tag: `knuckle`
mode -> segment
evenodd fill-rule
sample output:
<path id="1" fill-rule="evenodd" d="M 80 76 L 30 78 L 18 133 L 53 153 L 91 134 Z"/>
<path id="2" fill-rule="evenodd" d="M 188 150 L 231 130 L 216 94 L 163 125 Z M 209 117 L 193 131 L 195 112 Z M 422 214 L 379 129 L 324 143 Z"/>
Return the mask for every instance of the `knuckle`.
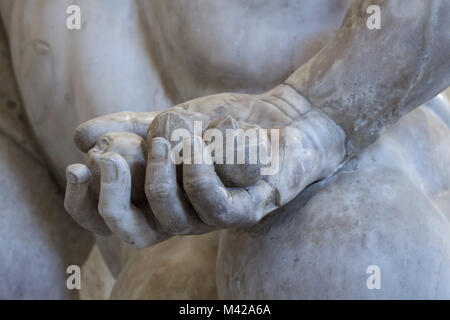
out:
<path id="1" fill-rule="evenodd" d="M 172 195 L 173 191 L 173 187 L 169 183 L 165 182 L 160 182 L 162 183 L 149 183 L 147 186 L 147 195 L 150 201 L 151 200 L 156 200 L 167 199 Z"/>
<path id="2" fill-rule="evenodd" d="M 76 128 L 74 134 L 74 142 L 77 148 L 81 151 L 85 153 L 88 151 L 93 144 L 93 142 L 89 139 L 90 137 L 89 133 L 85 125 L 82 124 L 77 127 Z"/>
<path id="3" fill-rule="evenodd" d="M 183 185 L 186 191 L 187 190 L 198 192 L 214 192 L 215 189 L 211 182 L 211 180 L 209 177 L 201 176 L 197 176 L 195 177 L 188 177 L 184 179 L 183 180 Z M 202 195 L 205 196 L 207 195 Z"/>
<path id="4" fill-rule="evenodd" d="M 98 211 L 102 217 L 107 217 L 110 221 L 111 219 L 115 222 L 120 222 L 123 216 L 124 210 L 124 208 L 121 208 L 113 205 L 109 203 L 99 203 L 98 207 Z"/>

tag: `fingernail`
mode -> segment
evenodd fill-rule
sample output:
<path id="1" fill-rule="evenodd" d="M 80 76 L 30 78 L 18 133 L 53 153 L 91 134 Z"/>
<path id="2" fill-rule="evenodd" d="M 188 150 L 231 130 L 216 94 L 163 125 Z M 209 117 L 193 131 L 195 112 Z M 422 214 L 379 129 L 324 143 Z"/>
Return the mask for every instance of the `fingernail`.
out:
<path id="1" fill-rule="evenodd" d="M 90 173 L 86 166 L 85 166 L 81 164 L 73 164 L 69 166 L 68 166 L 66 170 L 66 174 L 67 182 L 73 184 L 82 184 L 88 181 L 90 177 Z"/>
<path id="2" fill-rule="evenodd" d="M 111 139 L 108 137 L 104 136 L 98 141 L 97 142 L 95 147 L 94 147 L 98 152 L 102 152 L 106 151 L 111 142 Z"/>
<path id="3" fill-rule="evenodd" d="M 159 161 L 166 160 L 168 156 L 168 147 L 166 143 L 161 139 L 163 138 L 154 138 L 152 139 L 151 150 L 151 156 L 152 160 Z"/>
<path id="4" fill-rule="evenodd" d="M 106 159 L 102 157 L 100 160 L 101 176 L 101 180 L 104 182 L 108 183 L 116 181 L 118 177 L 118 171 L 117 167 L 113 161 L 109 159 Z"/>
<path id="5" fill-rule="evenodd" d="M 77 183 L 77 179 L 78 180 L 76 175 L 72 173 L 67 173 L 67 181 L 72 184 L 73 184 Z"/>

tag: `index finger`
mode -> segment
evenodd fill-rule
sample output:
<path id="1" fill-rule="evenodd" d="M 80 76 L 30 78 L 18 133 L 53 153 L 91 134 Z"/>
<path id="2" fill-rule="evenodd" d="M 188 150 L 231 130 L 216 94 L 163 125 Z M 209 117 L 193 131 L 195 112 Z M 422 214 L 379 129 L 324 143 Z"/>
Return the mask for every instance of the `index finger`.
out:
<path id="1" fill-rule="evenodd" d="M 120 132 L 128 132 L 136 134 L 145 139 L 148 128 L 153 120 L 159 112 L 131 112 L 126 111 L 112 114 L 110 114 L 98 117 L 85 122 L 79 125 L 75 130 L 74 140 L 75 144 L 79 150 L 85 153 L 94 146 L 97 140 L 103 135 L 111 131 Z"/>

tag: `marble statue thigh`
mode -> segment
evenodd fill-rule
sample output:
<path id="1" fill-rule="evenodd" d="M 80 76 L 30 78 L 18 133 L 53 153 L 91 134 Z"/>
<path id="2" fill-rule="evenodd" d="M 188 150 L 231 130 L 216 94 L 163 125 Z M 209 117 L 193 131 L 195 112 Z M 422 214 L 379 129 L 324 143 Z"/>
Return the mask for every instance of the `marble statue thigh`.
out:
<path id="1" fill-rule="evenodd" d="M 111 299 L 217 299 L 216 274 L 216 264 L 219 235 L 218 231 L 200 236 L 176 237 L 152 247 L 145 249 L 142 253 L 131 258 L 118 277 L 111 292 Z"/>
<path id="2" fill-rule="evenodd" d="M 293 201 L 249 230 L 226 230 L 221 240 L 217 265 L 218 289 L 220 298 L 247 299 L 418 299 L 448 299 L 450 295 L 450 223 L 450 184 L 450 103 L 442 94 L 408 114 L 386 132 L 372 145 L 327 181 L 310 186 Z M 381 290 L 368 290 L 366 281 L 370 275 L 365 272 L 370 264 L 379 266 L 381 273 Z"/>

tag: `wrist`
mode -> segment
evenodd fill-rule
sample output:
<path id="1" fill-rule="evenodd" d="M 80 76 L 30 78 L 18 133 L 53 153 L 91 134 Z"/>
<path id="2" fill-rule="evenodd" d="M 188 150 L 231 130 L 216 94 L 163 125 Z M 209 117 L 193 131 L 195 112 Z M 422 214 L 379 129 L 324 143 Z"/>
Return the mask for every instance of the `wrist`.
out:
<path id="1" fill-rule="evenodd" d="M 266 100 L 270 101 L 277 109 L 288 117 L 293 121 L 297 120 L 298 118 L 316 108 L 311 104 L 307 98 L 300 93 L 300 92 L 290 85 L 283 83 L 268 91 L 261 96 Z"/>
<path id="2" fill-rule="evenodd" d="M 345 134 L 342 128 L 316 107 L 292 87 L 283 84 L 266 93 L 272 97 L 271 102 L 285 114 L 296 112 L 289 118 L 293 119 L 282 128 L 281 143 L 283 158 L 280 174 L 283 182 L 278 185 L 278 204 L 281 205 L 289 201 L 297 194 L 310 184 L 314 182 L 325 178 L 334 172 L 345 158 Z"/>

